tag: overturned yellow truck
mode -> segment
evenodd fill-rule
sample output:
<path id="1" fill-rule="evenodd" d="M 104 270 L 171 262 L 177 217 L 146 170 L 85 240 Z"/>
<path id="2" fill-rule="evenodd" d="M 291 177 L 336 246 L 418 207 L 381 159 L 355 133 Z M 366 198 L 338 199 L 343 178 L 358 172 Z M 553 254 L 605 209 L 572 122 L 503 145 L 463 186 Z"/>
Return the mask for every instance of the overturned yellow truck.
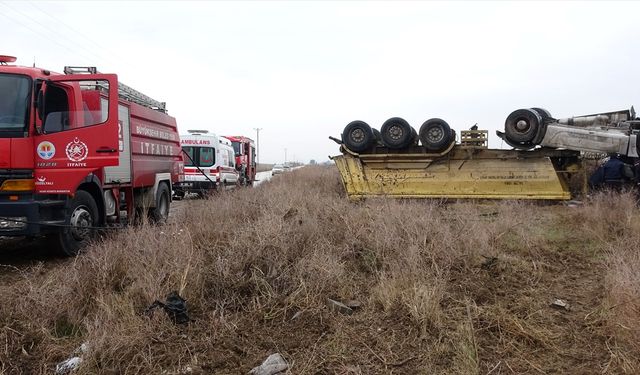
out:
<path id="1" fill-rule="evenodd" d="M 582 152 L 599 153 L 618 152 L 636 158 L 640 150 L 640 123 L 633 110 L 582 116 L 559 120 L 552 117 L 549 112 L 540 107 L 513 111 L 505 122 L 505 133 L 497 132 L 499 136 L 515 149 L 488 149 L 488 131 L 475 128 L 460 132 L 460 139 L 444 120 L 437 118 L 427 120 L 417 133 L 403 118 L 394 117 L 384 122 L 380 130 L 373 129 L 363 121 L 353 121 L 346 126 L 340 139 L 329 137 L 340 144 L 341 155 L 332 157 L 339 171 L 348 196 L 352 199 L 372 197 L 394 197 L 403 198 L 568 200 L 586 191 L 588 181 L 583 167 Z"/>

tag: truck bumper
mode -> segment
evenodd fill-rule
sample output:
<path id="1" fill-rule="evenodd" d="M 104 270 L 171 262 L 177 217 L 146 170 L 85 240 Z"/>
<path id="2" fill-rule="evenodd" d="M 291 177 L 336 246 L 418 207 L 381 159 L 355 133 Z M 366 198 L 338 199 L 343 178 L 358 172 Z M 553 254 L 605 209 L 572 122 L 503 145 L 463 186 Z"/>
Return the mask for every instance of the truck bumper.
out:
<path id="1" fill-rule="evenodd" d="M 217 190 L 219 183 L 213 183 L 209 181 L 186 181 L 184 182 L 180 182 L 174 185 L 174 190 L 179 193 L 195 192 L 199 192 L 211 190 Z"/>
<path id="2" fill-rule="evenodd" d="M 60 230 L 60 225 L 64 224 L 63 209 L 66 201 L 62 200 L 40 200 L 26 199 L 22 201 L 8 201 L 4 200 L 0 201 L 0 236 L 34 236 L 42 233 L 53 232 Z"/>

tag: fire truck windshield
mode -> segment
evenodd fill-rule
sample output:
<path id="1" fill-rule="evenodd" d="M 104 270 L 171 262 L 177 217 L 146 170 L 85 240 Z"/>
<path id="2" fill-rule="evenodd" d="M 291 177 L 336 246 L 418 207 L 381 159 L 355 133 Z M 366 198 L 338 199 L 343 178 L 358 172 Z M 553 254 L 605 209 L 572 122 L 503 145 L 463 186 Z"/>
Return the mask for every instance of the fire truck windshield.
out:
<path id="1" fill-rule="evenodd" d="M 7 74 L 0 74 L 0 137 L 11 137 L 22 136 L 27 126 L 28 111 L 30 98 L 30 78 L 23 76 Z"/>
<path id="2" fill-rule="evenodd" d="M 242 145 L 240 142 L 234 141 L 233 140 L 232 145 L 234 150 L 235 156 L 239 156 L 242 155 Z"/>

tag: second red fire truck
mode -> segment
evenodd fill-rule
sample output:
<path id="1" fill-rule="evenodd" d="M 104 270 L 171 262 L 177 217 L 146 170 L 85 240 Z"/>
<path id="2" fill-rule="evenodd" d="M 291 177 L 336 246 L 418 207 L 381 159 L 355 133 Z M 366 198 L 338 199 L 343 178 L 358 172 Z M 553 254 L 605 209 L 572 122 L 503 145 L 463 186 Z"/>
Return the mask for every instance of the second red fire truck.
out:
<path id="1" fill-rule="evenodd" d="M 256 178 L 257 165 L 256 164 L 256 148 L 253 140 L 244 136 L 224 136 L 231 141 L 234 149 L 236 161 L 236 167 L 240 174 L 240 185 L 252 185 Z"/>

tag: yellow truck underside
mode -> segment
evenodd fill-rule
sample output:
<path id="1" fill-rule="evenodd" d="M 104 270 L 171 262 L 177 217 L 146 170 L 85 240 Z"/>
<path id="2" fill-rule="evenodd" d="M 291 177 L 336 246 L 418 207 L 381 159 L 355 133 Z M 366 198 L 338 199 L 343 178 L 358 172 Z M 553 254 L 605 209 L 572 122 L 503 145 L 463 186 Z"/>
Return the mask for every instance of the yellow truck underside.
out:
<path id="1" fill-rule="evenodd" d="M 449 198 L 567 200 L 572 199 L 567 178 L 581 169 L 577 153 L 569 151 L 547 150 L 524 151 L 478 148 L 456 145 L 439 154 L 427 154 L 416 148 L 405 153 L 383 153 L 357 154 L 341 146 L 342 155 L 333 157 L 338 168 L 348 196 L 353 199 L 370 197 L 429 198 Z"/>

